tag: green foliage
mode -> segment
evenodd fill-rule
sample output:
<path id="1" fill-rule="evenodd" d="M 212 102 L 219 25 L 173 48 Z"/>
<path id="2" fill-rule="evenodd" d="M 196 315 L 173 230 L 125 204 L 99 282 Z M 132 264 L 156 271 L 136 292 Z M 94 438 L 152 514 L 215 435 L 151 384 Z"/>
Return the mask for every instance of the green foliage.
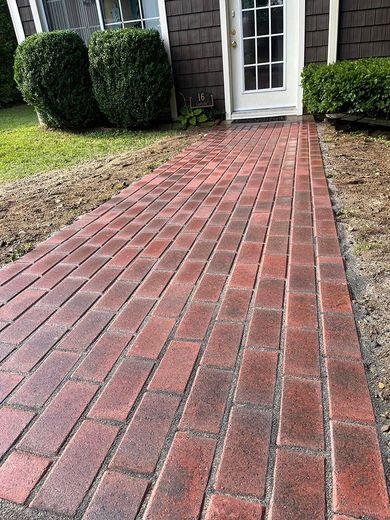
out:
<path id="1" fill-rule="evenodd" d="M 90 69 L 93 85 L 94 93 L 101 110 L 112 124 L 118 127 L 126 128 L 147 126 L 157 119 L 162 112 L 169 108 L 169 102 L 172 85 L 172 75 L 168 57 L 158 31 L 153 29 L 147 30 L 133 28 L 96 32 L 92 35 L 89 46 Z"/>
<path id="2" fill-rule="evenodd" d="M 390 58 L 370 58 L 352 61 L 341 61 L 331 65 L 317 65 L 311 64 L 305 67 L 302 73 L 302 84 L 304 91 L 303 101 L 305 107 L 310 113 L 319 114 L 340 112 L 357 113 L 362 113 L 372 116 L 389 118 L 390 114 Z"/>
<path id="3" fill-rule="evenodd" d="M 14 56 L 17 45 L 16 39 L 6 0 L 0 0 L 0 107 L 18 101 L 20 98 L 13 76 L 13 68 Z"/>
<path id="4" fill-rule="evenodd" d="M 187 128 L 189 125 L 196 126 L 207 121 L 208 121 L 208 117 L 202 108 L 191 108 L 186 105 L 184 105 L 181 110 L 180 114 L 178 117 L 179 122 L 180 122 L 183 128 Z"/>
<path id="5" fill-rule="evenodd" d="M 95 125 L 100 116 L 97 104 L 93 96 L 91 81 L 88 70 L 88 56 L 86 47 L 81 38 L 75 33 L 71 31 L 55 31 L 47 33 L 36 34 L 29 37 L 17 47 L 15 59 L 15 79 L 26 102 L 34 107 L 39 115 L 42 122 L 51 127 L 56 128 L 73 129 L 89 127 Z"/>

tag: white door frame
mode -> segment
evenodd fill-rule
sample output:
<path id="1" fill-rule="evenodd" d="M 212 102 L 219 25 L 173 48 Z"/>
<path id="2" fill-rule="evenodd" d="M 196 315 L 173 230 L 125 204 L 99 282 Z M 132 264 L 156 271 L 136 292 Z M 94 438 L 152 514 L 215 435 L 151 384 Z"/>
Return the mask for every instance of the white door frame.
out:
<path id="1" fill-rule="evenodd" d="M 283 107 L 272 109 L 253 111 L 234 112 L 233 101 L 233 93 L 232 80 L 230 39 L 229 16 L 229 0 L 219 0 L 220 10 L 221 33 L 222 51 L 224 90 L 226 119 L 230 120 L 263 117 L 274 117 L 284 115 L 302 115 L 303 111 L 302 98 L 303 90 L 299 81 L 297 85 L 297 106 L 292 111 L 290 107 L 283 109 Z M 305 0 L 289 0 L 296 2 L 299 13 L 299 29 L 298 34 L 299 42 L 299 56 L 298 61 L 299 77 L 304 65 L 305 43 Z"/>

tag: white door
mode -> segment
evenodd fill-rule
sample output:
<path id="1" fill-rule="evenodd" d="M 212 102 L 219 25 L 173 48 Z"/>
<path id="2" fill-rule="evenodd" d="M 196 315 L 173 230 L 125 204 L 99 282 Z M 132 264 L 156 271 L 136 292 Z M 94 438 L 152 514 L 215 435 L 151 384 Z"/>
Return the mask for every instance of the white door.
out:
<path id="1" fill-rule="evenodd" d="M 299 88 L 301 67 L 301 56 L 303 52 L 303 27 L 300 27 L 302 12 L 302 0 L 229 0 L 228 19 L 228 44 L 230 48 L 230 72 L 232 95 L 232 118 L 240 118 L 297 114 L 301 113 Z"/>

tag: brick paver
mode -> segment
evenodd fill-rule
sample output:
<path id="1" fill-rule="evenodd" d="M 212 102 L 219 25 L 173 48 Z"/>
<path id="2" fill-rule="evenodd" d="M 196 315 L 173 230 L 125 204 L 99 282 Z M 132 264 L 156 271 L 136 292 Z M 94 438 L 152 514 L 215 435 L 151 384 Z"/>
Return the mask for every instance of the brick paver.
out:
<path id="1" fill-rule="evenodd" d="M 61 231 L 0 272 L 0 499 L 21 504 L 42 518 L 51 515 L 88 519 L 215 520 L 311 520 L 366 518 L 384 520 L 390 518 L 389 504 L 375 421 L 315 127 L 311 122 L 220 126 L 167 163 Z"/>

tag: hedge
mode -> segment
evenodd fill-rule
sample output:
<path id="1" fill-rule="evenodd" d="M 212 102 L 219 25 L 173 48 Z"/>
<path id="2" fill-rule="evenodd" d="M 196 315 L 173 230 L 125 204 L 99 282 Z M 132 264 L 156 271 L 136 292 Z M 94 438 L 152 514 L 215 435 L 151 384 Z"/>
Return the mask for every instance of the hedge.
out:
<path id="1" fill-rule="evenodd" d="M 371 116 L 389 118 L 390 114 L 390 58 L 370 58 L 351 61 L 341 61 L 331 65 L 319 65 L 311 64 L 305 67 L 302 73 L 302 84 L 304 92 L 303 103 L 308 112 L 315 114 L 334 113 L 338 112 L 361 113 Z"/>
<path id="2" fill-rule="evenodd" d="M 89 45 L 90 70 L 94 93 L 99 105 L 100 109 L 114 126 L 127 128 L 136 127 L 146 127 L 159 117 L 169 106 L 170 93 L 172 88 L 172 78 L 171 69 L 168 57 L 158 31 L 151 29 L 146 30 L 133 28 L 96 32 L 92 35 Z"/>
<path id="3" fill-rule="evenodd" d="M 0 0 L 0 107 L 4 106 L 17 101 L 20 99 L 20 95 L 13 77 L 13 70 L 14 56 L 17 45 L 15 34 L 8 8 L 6 0 Z"/>
<path id="4" fill-rule="evenodd" d="M 26 102 L 35 108 L 42 122 L 53 128 L 75 129 L 89 127 L 95 125 L 101 116 L 96 101 L 93 96 L 91 80 L 88 69 L 88 55 L 86 47 L 82 40 L 75 32 L 65 30 L 32 35 L 19 45 L 15 58 L 15 79 Z"/>

